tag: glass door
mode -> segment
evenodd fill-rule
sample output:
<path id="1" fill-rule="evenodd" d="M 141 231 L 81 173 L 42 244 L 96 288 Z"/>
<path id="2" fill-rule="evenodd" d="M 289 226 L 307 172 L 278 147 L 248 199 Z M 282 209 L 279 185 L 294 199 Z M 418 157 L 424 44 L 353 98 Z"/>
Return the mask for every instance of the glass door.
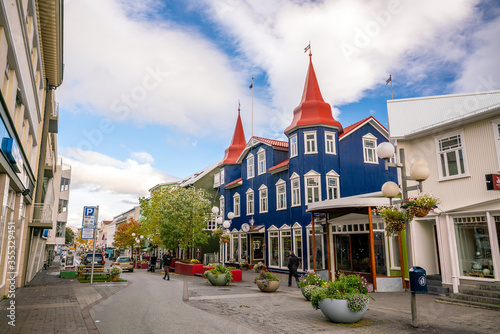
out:
<path id="1" fill-rule="evenodd" d="M 262 235 L 256 236 L 258 235 L 252 235 L 251 239 L 252 255 L 252 261 L 256 261 L 255 262 L 264 260 L 264 252 L 263 248 L 264 240 L 264 236 Z"/>

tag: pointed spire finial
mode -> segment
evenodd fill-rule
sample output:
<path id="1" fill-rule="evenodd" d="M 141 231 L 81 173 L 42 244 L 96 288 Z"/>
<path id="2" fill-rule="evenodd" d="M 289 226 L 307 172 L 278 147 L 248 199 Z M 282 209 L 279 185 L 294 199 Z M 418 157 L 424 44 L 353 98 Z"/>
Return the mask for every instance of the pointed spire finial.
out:
<path id="1" fill-rule="evenodd" d="M 311 44 L 309 40 L 309 43 L 304 50 L 304 53 L 308 51 L 309 49 L 309 56 L 312 57 Z"/>

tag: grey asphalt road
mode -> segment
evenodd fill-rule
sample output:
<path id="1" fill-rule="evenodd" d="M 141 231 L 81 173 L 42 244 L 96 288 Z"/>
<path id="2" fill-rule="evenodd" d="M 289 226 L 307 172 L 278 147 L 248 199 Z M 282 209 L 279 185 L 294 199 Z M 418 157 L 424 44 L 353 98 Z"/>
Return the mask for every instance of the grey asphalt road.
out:
<path id="1" fill-rule="evenodd" d="M 127 287 L 91 308 L 90 313 L 100 333 L 198 333 L 258 333 L 248 328 L 218 316 L 198 309 L 183 302 L 184 281 L 176 279 L 172 274 L 170 281 L 163 280 L 161 273 L 150 273 L 142 271 L 136 271 L 132 273 L 123 273 L 121 277 L 133 283 Z"/>

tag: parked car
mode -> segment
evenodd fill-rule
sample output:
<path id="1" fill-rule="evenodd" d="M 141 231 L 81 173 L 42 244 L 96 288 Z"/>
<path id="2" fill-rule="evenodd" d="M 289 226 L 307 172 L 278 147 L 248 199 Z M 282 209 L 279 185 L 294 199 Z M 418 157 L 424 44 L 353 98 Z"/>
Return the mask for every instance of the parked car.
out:
<path id="1" fill-rule="evenodd" d="M 127 270 L 131 272 L 133 272 L 134 268 L 134 264 L 130 257 L 121 256 L 117 258 L 113 265 L 114 266 L 121 268 L 123 270 Z"/>
<path id="2" fill-rule="evenodd" d="M 95 253 L 94 256 L 94 266 L 104 266 L 105 262 L 104 257 L 102 253 Z M 87 253 L 84 258 L 84 260 L 83 264 L 86 266 L 91 266 L 92 264 L 93 253 Z"/>

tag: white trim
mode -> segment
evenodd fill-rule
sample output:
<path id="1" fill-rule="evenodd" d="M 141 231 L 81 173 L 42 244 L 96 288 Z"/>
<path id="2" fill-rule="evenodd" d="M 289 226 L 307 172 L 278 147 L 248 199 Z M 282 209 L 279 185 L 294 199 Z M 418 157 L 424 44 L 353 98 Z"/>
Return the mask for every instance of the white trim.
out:
<path id="1" fill-rule="evenodd" d="M 306 205 L 314 203 L 321 202 L 322 201 L 321 186 L 321 176 L 322 175 L 312 170 L 307 173 L 304 176 L 305 203 Z M 308 179 L 317 179 L 318 199 L 318 201 L 315 201 L 309 202 L 308 197 L 308 190 L 309 188 L 314 189 L 317 187 L 308 187 L 308 182 L 307 184 Z"/>
<path id="2" fill-rule="evenodd" d="M 279 230 L 275 225 L 271 225 L 268 229 L 268 231 L 278 231 Z"/>
<path id="3" fill-rule="evenodd" d="M 290 230 L 292 228 L 287 224 L 285 224 L 281 226 L 280 229 L 281 230 L 286 229 Z"/>
<path id="4" fill-rule="evenodd" d="M 497 166 L 497 170 L 500 171 L 500 118 L 499 118 L 492 121 L 493 135 L 495 143 L 496 153 L 497 157 L 497 161 L 498 165 Z"/>
<path id="5" fill-rule="evenodd" d="M 376 153 L 377 142 L 378 142 L 377 138 L 370 133 L 367 134 L 362 137 L 363 156 L 364 162 L 364 163 L 371 164 L 378 164 L 378 157 Z M 373 151 L 373 157 L 376 161 L 372 161 L 368 160 L 367 154 L 367 150 Z M 374 142 L 374 146 L 373 148 L 365 146 L 365 141 L 372 142 Z"/>
<path id="6" fill-rule="evenodd" d="M 390 270 L 401 270 L 401 255 L 403 254 L 399 254 L 399 258 L 400 266 L 396 266 L 395 264 L 394 247 L 398 247 L 397 248 L 398 253 L 400 253 L 399 248 L 399 237 L 397 234 L 392 236 L 387 236 L 388 240 L 390 255 L 391 253 L 390 260 Z M 398 238 L 397 239 L 397 243 L 395 246 L 394 241 L 394 237 Z"/>
<path id="7" fill-rule="evenodd" d="M 340 198 L 340 179 L 338 175 L 334 170 L 331 171 L 327 173 L 325 178 L 326 184 L 327 200 L 337 199 Z M 330 190 L 330 188 L 335 189 L 336 189 L 336 193 L 337 197 L 335 198 L 329 198 L 330 196 L 329 188 Z M 329 179 L 333 179 L 336 181 L 336 185 L 331 187 L 330 187 L 329 183 Z"/>
<path id="8" fill-rule="evenodd" d="M 290 136 L 289 144 L 290 148 L 290 158 L 292 158 L 298 156 L 298 139 L 297 134 L 293 134 L 295 135 Z M 295 139 L 295 145 L 292 143 L 292 139 Z M 294 148 L 295 147 L 295 150 Z"/>
<path id="9" fill-rule="evenodd" d="M 254 215 L 255 213 L 255 194 L 253 190 L 249 188 L 246 193 L 246 214 L 247 216 Z M 250 192 L 252 194 L 252 198 L 253 198 L 251 207 L 253 211 L 249 212 L 249 208 L 250 207 L 249 202 L 249 196 Z"/>
<path id="10" fill-rule="evenodd" d="M 286 182 L 283 180 L 281 179 L 275 184 L 276 188 L 276 211 L 281 211 L 286 209 L 287 207 L 287 200 L 286 196 L 287 192 L 286 187 Z M 279 189 L 282 185 L 284 188 L 283 194 L 284 200 L 284 206 L 282 207 L 281 208 L 279 204 L 280 202 L 280 194 Z"/>
<path id="11" fill-rule="evenodd" d="M 324 132 L 325 146 L 325 154 L 335 155 L 337 154 L 336 149 L 336 133 L 332 131 L 326 131 Z M 331 142 L 332 144 L 332 150 L 330 153 L 328 150 L 328 143 Z M 331 141 L 327 139 L 327 136 L 330 135 L 334 138 L 331 139 Z"/>
<path id="12" fill-rule="evenodd" d="M 468 170 L 467 157 L 465 145 L 465 139 L 462 128 L 460 129 L 437 136 L 434 137 L 435 148 L 436 152 L 436 158 L 438 173 L 438 181 L 443 181 L 466 177 L 470 176 Z M 464 170 L 460 173 L 450 176 L 443 176 L 443 168 L 440 157 L 441 153 L 439 145 L 439 141 L 446 138 L 452 137 L 454 136 L 459 136 L 460 142 L 460 148 L 453 149 L 452 152 L 458 154 L 457 151 L 461 149 L 464 167 Z M 449 172 L 448 167 L 448 163 L 446 159 L 445 164 L 446 171 Z M 457 161 L 457 166 L 459 172 L 461 168 L 459 160 Z"/>
<path id="13" fill-rule="evenodd" d="M 261 175 L 266 173 L 266 152 L 262 147 L 258 150 L 257 155 L 257 161 L 258 171 L 258 175 Z M 260 170 L 261 160 L 263 163 L 263 167 L 262 171 Z M 263 159 L 261 159 L 261 156 L 263 156 Z"/>
<path id="14" fill-rule="evenodd" d="M 268 201 L 269 193 L 268 189 L 264 184 L 258 189 L 259 191 L 259 213 L 267 213 L 269 209 Z M 262 207 L 262 191 L 266 190 L 265 202 L 266 210 L 263 210 Z"/>
<path id="15" fill-rule="evenodd" d="M 235 215 L 235 217 L 240 217 L 241 213 L 241 197 L 239 193 L 237 191 L 233 196 L 233 212 Z M 235 199 L 238 198 L 239 203 L 238 204 L 238 212 L 236 212 L 237 210 L 235 209 L 236 207 Z"/>
<path id="16" fill-rule="evenodd" d="M 317 134 L 316 131 L 305 131 L 303 132 L 304 138 L 304 154 L 317 154 L 318 152 L 317 138 Z M 309 135 L 313 135 L 314 137 L 311 141 L 311 142 L 314 146 L 314 149 L 310 151 L 307 150 L 308 148 L 307 142 L 308 144 L 307 136 Z"/>
<path id="17" fill-rule="evenodd" d="M 247 161 L 247 179 L 250 179 L 255 177 L 255 158 L 253 154 L 251 153 L 249 153 L 246 159 Z M 252 161 L 252 164 L 250 165 L 249 161 Z M 250 167 L 251 165 L 251 169 Z M 251 174 L 250 172 L 251 170 Z"/>
<path id="18" fill-rule="evenodd" d="M 300 176 L 296 173 L 294 172 L 292 175 L 291 179 L 290 177 L 291 198 L 291 207 L 296 207 L 301 206 L 301 195 Z M 296 196 L 298 199 L 297 203 L 294 203 L 294 190 L 297 190 L 297 196 Z M 295 181 L 299 182 L 298 183 L 298 188 L 294 188 L 294 186 L 293 186 Z"/>
<path id="19" fill-rule="evenodd" d="M 220 171 L 220 183 L 221 185 L 225 184 L 225 173 L 224 168 L 221 168 Z"/>

